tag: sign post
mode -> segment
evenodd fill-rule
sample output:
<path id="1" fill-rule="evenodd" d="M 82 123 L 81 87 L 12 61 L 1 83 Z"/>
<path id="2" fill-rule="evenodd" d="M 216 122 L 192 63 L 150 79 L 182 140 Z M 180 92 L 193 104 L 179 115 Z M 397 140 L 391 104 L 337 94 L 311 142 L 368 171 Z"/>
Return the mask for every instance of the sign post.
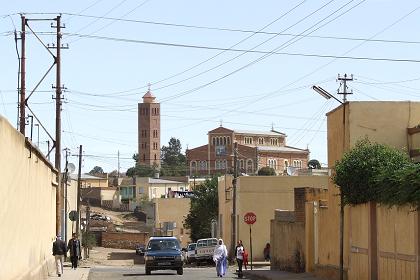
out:
<path id="1" fill-rule="evenodd" d="M 251 270 L 253 270 L 253 259 L 252 242 L 252 223 L 253 225 L 256 221 L 256 217 L 255 213 L 251 212 L 249 212 L 244 215 L 244 222 L 248 224 L 249 225 L 250 241 L 250 256 Z"/>

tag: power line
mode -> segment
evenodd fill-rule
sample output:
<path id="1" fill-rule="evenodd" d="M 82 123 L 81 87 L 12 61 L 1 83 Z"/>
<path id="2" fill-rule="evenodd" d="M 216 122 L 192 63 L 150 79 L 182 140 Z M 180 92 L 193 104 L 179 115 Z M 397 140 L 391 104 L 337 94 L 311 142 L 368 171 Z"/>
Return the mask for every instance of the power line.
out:
<path id="1" fill-rule="evenodd" d="M 304 37 L 310 38 L 329 39 L 339 40 L 362 41 L 372 42 L 387 43 L 393 43 L 416 44 L 420 44 L 420 41 L 397 40 L 385 39 L 373 39 L 358 37 L 329 36 L 314 35 L 310 35 L 306 36 L 293 33 L 269 32 L 270 31 L 251 30 L 230 28 L 216 27 L 203 26 L 171 23 L 165 22 L 148 21 L 131 19 L 127 19 L 112 17 L 104 17 L 92 15 L 68 13 L 63 13 L 64 15 L 68 15 L 81 17 L 92 18 L 125 22 L 146 24 L 167 26 L 184 28 L 199 29 L 222 31 L 245 33 L 261 34 L 266 35 L 278 35 L 283 36 Z"/>
<path id="2" fill-rule="evenodd" d="M 133 39 L 122 38 L 102 36 L 71 33 L 65 33 L 65 35 L 70 36 L 77 36 L 75 37 L 94 39 L 107 40 L 119 42 L 135 43 L 164 46 L 175 47 L 189 48 L 211 50 L 226 51 L 246 53 L 252 53 L 263 54 L 276 55 L 299 56 L 307 57 L 326 58 L 342 59 L 361 60 L 376 61 L 399 62 L 408 62 L 419 63 L 420 60 L 416 59 L 394 58 L 372 57 L 354 56 L 348 56 L 328 55 L 308 53 L 300 53 L 282 52 L 272 51 L 254 50 L 240 49 L 217 47 L 199 45 L 195 45 L 174 43 L 165 42 L 149 41 Z M 155 91 L 177 84 L 186 80 L 186 79 L 181 81 L 164 86 L 154 89 Z M 223 64 L 221 64 L 201 73 L 205 73 L 209 71 L 214 69 Z M 145 88 L 143 87 L 139 88 L 136 89 Z M 197 75 L 192 77 L 196 77 Z"/>

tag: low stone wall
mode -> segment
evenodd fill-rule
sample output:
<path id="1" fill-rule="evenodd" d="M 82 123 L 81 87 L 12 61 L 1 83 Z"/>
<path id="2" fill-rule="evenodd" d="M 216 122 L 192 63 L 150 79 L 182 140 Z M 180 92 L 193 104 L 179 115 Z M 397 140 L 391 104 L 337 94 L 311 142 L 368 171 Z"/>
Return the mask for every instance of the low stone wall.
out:
<path id="1" fill-rule="evenodd" d="M 130 249 L 134 250 L 137 244 L 143 244 L 145 245 L 148 240 L 149 236 L 148 232 L 142 233 L 133 233 L 117 232 L 113 233 L 107 232 L 102 232 L 102 246 L 108 248 Z"/>

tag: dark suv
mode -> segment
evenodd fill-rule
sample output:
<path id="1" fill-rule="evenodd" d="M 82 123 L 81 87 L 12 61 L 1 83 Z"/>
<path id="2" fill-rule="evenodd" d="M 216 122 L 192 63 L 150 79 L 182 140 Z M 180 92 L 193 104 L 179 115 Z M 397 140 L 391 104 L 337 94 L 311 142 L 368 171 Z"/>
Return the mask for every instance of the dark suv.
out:
<path id="1" fill-rule="evenodd" d="M 175 237 L 151 237 L 146 248 L 145 255 L 145 269 L 146 275 L 150 275 L 152 270 L 176 270 L 178 275 L 183 275 L 183 259 L 180 245 L 178 239 Z"/>

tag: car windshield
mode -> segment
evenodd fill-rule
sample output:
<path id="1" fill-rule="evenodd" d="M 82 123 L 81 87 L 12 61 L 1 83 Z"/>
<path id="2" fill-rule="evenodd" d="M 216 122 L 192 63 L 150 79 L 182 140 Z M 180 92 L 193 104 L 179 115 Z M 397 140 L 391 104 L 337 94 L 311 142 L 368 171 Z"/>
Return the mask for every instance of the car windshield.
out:
<path id="1" fill-rule="evenodd" d="M 195 250 L 196 244 L 191 244 L 188 246 L 188 250 Z"/>
<path id="2" fill-rule="evenodd" d="M 176 250 L 180 250 L 180 246 L 178 241 L 176 240 L 151 240 L 148 245 L 148 250 L 152 251 L 167 250 L 172 250 L 170 249 Z"/>

